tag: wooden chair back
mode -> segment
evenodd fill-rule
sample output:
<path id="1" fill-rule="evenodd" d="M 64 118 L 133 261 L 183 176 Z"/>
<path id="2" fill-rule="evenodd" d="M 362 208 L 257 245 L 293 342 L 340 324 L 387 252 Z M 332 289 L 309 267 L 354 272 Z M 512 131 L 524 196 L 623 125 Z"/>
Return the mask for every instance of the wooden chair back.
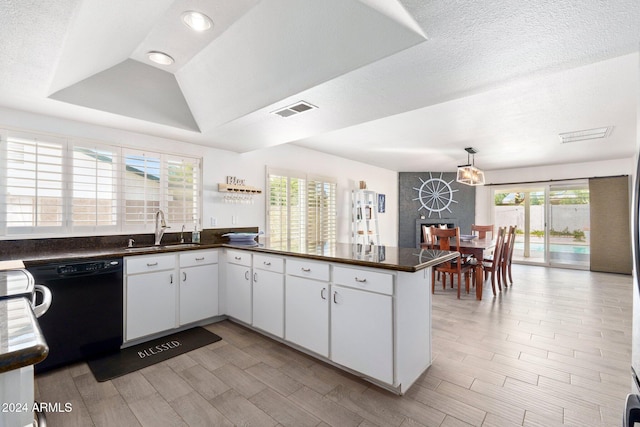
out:
<path id="1" fill-rule="evenodd" d="M 443 273 L 442 278 L 442 282 L 443 290 L 446 286 L 446 275 L 449 274 L 452 286 L 454 282 L 453 276 L 457 275 L 458 279 L 457 296 L 460 299 L 462 274 L 465 276 L 466 292 L 469 293 L 470 273 L 475 266 L 465 261 L 466 259 L 460 255 L 453 260 L 435 266 L 432 270 L 432 292 L 435 292 L 435 276 L 436 272 Z M 441 250 L 450 251 L 453 245 L 456 249 L 460 254 L 460 231 L 459 227 L 451 228 L 438 228 L 432 226 L 430 231 L 432 244 L 431 248 L 437 248 Z"/>
<path id="2" fill-rule="evenodd" d="M 459 249 L 460 247 L 460 231 L 459 227 L 442 229 L 432 226 L 430 230 L 431 239 L 432 243 L 432 247 L 436 247 L 442 250 L 447 251 L 451 250 L 452 238 L 454 241 L 455 247 Z"/>
<path id="3" fill-rule="evenodd" d="M 487 225 L 479 225 L 473 224 L 471 227 L 472 234 L 477 234 L 479 239 L 483 239 L 487 238 L 487 233 L 491 233 L 491 235 L 492 239 L 495 235 L 495 229 L 493 224 Z"/>
<path id="4" fill-rule="evenodd" d="M 516 232 L 517 226 L 510 226 L 505 243 L 505 247 L 504 252 L 502 256 L 502 280 L 506 287 L 507 283 L 507 274 L 509 279 L 512 285 L 513 284 L 513 280 L 511 271 L 511 267 L 515 243 Z"/>
<path id="5" fill-rule="evenodd" d="M 515 240 L 516 226 L 509 226 L 509 230 L 506 234 L 506 239 L 504 245 L 504 251 L 502 256 L 503 260 L 510 261 L 512 257 Z"/>
<path id="6" fill-rule="evenodd" d="M 497 234 L 496 243 L 493 256 L 493 261 L 496 265 L 493 267 L 498 268 L 501 264 L 505 246 L 506 227 L 499 227 Z"/>

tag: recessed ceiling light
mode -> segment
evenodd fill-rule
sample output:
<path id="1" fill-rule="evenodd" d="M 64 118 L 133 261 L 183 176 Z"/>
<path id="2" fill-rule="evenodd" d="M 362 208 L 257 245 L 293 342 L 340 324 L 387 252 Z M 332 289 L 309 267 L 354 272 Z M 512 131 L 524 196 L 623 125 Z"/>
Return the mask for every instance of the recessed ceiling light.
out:
<path id="1" fill-rule="evenodd" d="M 201 32 L 207 30 L 212 27 L 213 23 L 211 19 L 206 15 L 202 13 L 195 11 L 185 11 L 182 15 L 182 21 L 190 28 L 195 31 Z"/>
<path id="2" fill-rule="evenodd" d="M 161 65 L 170 65 L 174 63 L 174 59 L 172 57 L 165 53 L 158 51 L 150 51 L 146 53 L 149 59 L 150 60 Z"/>

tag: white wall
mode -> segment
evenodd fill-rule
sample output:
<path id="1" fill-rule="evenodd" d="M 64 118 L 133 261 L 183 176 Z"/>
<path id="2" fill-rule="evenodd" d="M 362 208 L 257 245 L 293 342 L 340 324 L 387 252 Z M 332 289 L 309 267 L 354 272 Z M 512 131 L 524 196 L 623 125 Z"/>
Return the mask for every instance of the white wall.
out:
<path id="1" fill-rule="evenodd" d="M 626 175 L 634 176 L 635 172 L 635 164 L 633 158 L 570 164 L 490 171 L 485 171 L 485 182 L 492 184 L 518 183 L 555 180 L 559 181 L 565 179 Z M 476 224 L 487 224 L 492 223 L 492 216 L 493 202 L 491 185 L 477 187 L 476 200 Z"/>
<path id="2" fill-rule="evenodd" d="M 220 198 L 221 194 L 217 192 L 217 183 L 223 182 L 228 174 L 246 179 L 247 184 L 265 189 L 266 167 L 303 171 L 309 174 L 336 178 L 338 191 L 338 241 L 345 243 L 349 243 L 350 223 L 350 191 L 357 188 L 360 180 L 367 181 L 367 188 L 386 195 L 387 199 L 386 212 L 379 214 L 380 238 L 382 244 L 396 246 L 398 233 L 398 214 L 397 210 L 398 190 L 398 176 L 396 172 L 376 167 L 292 145 L 282 145 L 243 154 L 232 153 L 220 150 L 208 150 L 204 164 L 215 165 L 212 169 L 205 168 L 205 213 L 205 227 L 210 227 L 210 217 L 218 218 L 218 226 L 232 227 L 232 216 L 237 216 L 237 225 L 242 226 L 258 225 L 264 231 L 265 223 L 265 203 L 264 194 L 256 198 L 255 205 L 244 205 L 224 204 Z"/>
<path id="3" fill-rule="evenodd" d="M 266 166 L 294 170 L 337 179 L 338 197 L 338 241 L 349 243 L 350 221 L 350 190 L 356 189 L 359 181 L 366 180 L 368 189 L 385 194 L 387 198 L 386 212 L 379 215 L 381 244 L 396 246 L 398 233 L 398 176 L 397 172 L 376 167 L 292 145 L 282 145 L 243 154 L 196 145 L 189 143 L 100 126 L 9 109 L 0 108 L 0 127 L 47 133 L 69 137 L 86 138 L 110 144 L 203 157 L 203 228 L 247 227 L 256 226 L 265 231 L 265 194 L 255 197 L 255 204 L 226 204 L 217 190 L 219 183 L 224 183 L 229 175 L 244 179 L 246 184 L 265 190 Z M 212 218 L 217 222 L 212 227 Z"/>

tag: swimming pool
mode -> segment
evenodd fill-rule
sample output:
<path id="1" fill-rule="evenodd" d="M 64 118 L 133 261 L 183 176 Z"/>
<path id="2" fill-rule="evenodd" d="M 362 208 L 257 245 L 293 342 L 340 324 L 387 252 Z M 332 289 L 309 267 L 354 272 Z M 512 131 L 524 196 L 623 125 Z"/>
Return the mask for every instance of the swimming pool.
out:
<path id="1" fill-rule="evenodd" d="M 590 254 L 590 247 L 587 245 L 558 244 L 557 244 L 553 243 L 550 246 L 550 252 L 559 253 L 586 254 Z M 542 243 L 530 243 L 530 251 L 543 253 L 546 246 Z M 523 252 L 524 248 L 524 242 L 516 242 L 515 245 L 514 250 L 518 251 Z"/>

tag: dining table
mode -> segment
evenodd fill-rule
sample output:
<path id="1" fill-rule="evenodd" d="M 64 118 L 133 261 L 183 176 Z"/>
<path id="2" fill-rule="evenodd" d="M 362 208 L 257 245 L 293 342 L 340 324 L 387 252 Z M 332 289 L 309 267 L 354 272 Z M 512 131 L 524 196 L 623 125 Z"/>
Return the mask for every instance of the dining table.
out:
<path id="1" fill-rule="evenodd" d="M 483 267 L 484 255 L 486 251 L 491 251 L 496 246 L 496 240 L 491 238 L 485 238 L 483 239 L 477 238 L 469 240 L 460 240 L 460 248 L 457 247 L 456 241 L 452 239 L 450 249 L 459 252 L 464 255 L 472 255 L 477 261 L 477 265 L 475 269 L 476 277 L 475 276 L 476 290 L 476 299 L 481 301 L 483 292 L 484 274 Z"/>
<path id="2" fill-rule="evenodd" d="M 496 243 L 495 239 L 489 238 L 479 239 L 481 238 L 475 238 L 471 240 L 460 240 L 460 246 L 459 250 L 453 242 L 451 249 L 456 250 L 465 255 L 473 255 L 476 260 L 477 258 L 477 266 L 475 270 L 476 274 L 476 299 L 481 301 L 482 297 L 484 277 L 483 264 L 485 251 L 489 251 L 495 247 Z"/>

